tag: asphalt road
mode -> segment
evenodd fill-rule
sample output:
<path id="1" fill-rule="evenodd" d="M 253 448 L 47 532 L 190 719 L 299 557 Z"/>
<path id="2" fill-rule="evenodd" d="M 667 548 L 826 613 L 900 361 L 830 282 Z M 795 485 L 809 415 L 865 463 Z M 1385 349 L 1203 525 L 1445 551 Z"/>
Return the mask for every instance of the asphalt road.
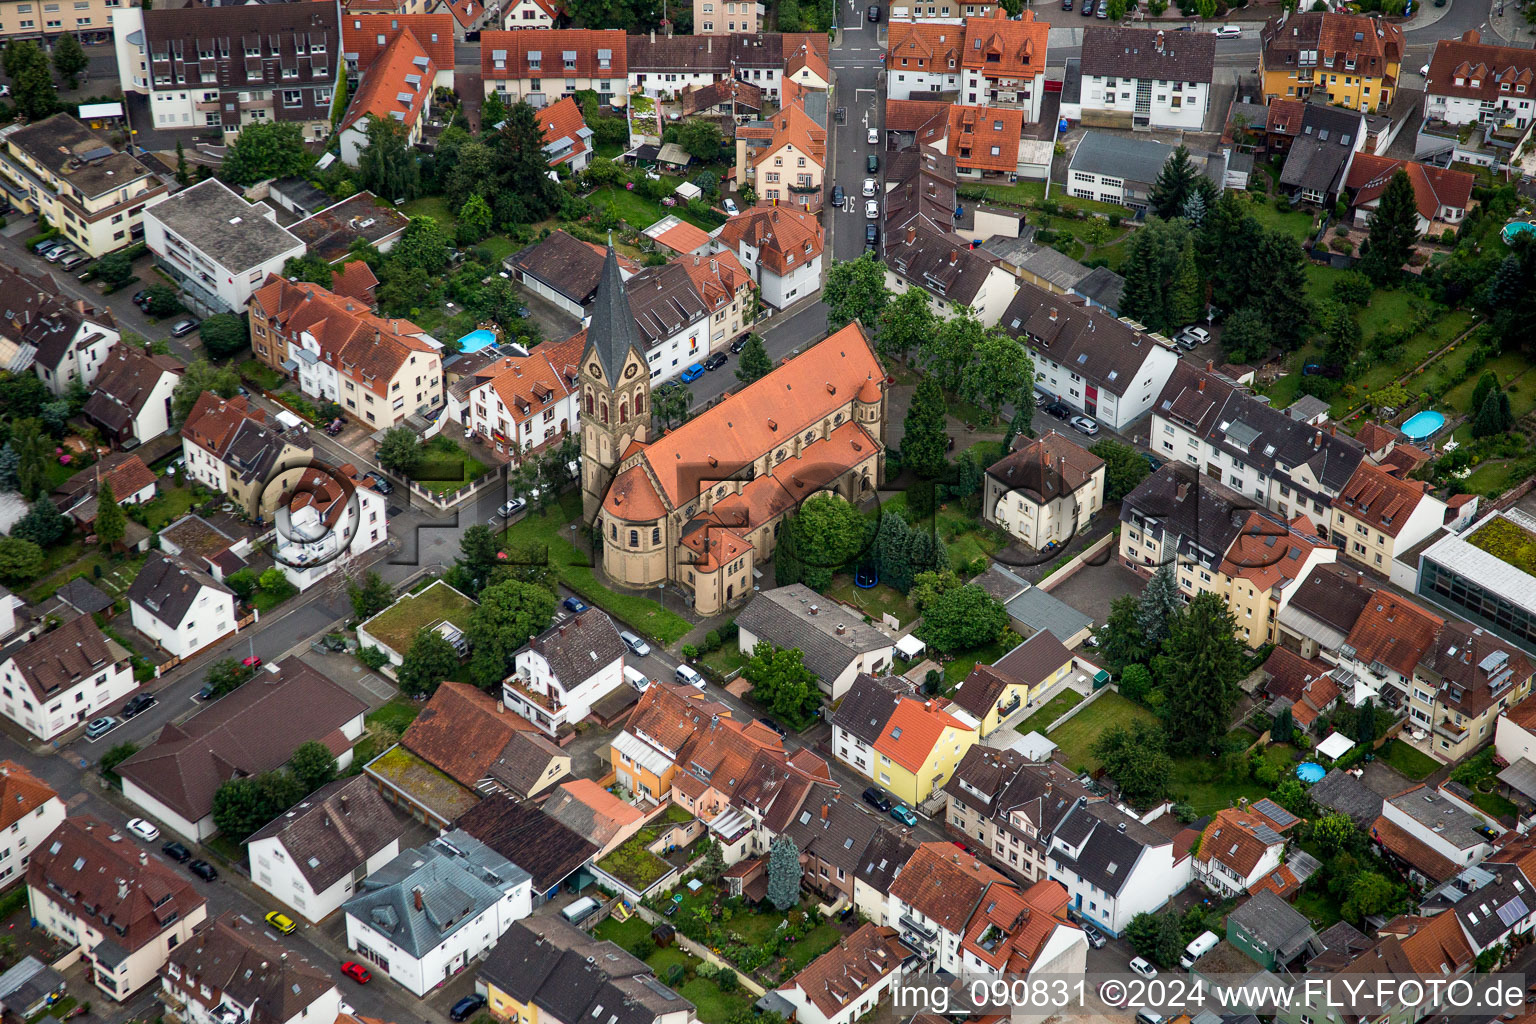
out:
<path id="1" fill-rule="evenodd" d="M 864 252 L 866 198 L 861 195 L 862 182 L 867 176 L 867 156 L 882 154 L 884 146 L 867 142 L 868 129 L 882 129 L 884 110 L 881 94 L 883 78 L 884 22 L 870 23 L 865 16 L 866 5 L 853 0 L 839 0 L 838 16 L 843 28 L 836 45 L 830 52 L 830 63 L 835 76 L 834 106 L 846 109 L 845 124 L 829 124 L 829 193 L 832 185 L 841 185 L 847 197 L 843 209 L 825 207 L 827 248 L 838 261 L 857 259 Z"/>

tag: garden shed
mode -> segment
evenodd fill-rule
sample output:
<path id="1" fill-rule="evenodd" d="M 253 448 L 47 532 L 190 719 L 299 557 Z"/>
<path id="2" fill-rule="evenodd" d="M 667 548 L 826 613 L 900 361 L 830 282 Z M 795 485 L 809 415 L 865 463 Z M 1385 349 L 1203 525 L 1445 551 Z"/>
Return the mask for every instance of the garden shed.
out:
<path id="1" fill-rule="evenodd" d="M 650 933 L 652 941 L 660 948 L 670 947 L 675 939 L 675 929 L 670 923 L 662 922 L 655 925 Z"/>

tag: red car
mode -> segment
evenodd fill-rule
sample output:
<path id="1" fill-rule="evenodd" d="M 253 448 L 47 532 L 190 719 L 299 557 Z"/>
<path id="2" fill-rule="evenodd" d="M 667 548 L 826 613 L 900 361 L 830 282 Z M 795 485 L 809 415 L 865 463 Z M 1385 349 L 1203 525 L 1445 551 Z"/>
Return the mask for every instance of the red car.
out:
<path id="1" fill-rule="evenodd" d="M 360 964 L 355 962 L 348 961 L 342 964 L 341 969 L 343 973 L 355 981 L 360 984 L 365 984 L 370 980 L 371 975 L 367 968 Z"/>
<path id="2" fill-rule="evenodd" d="M 253 669 L 261 666 L 263 663 L 262 657 L 253 655 L 242 659 L 242 665 Z"/>

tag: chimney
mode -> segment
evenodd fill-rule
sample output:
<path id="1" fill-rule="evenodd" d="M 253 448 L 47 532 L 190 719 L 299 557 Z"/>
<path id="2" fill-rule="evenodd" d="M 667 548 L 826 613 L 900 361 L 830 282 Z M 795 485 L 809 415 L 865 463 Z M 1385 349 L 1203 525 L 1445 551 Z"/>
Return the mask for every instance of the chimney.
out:
<path id="1" fill-rule="evenodd" d="M 712 36 L 707 37 L 707 53 L 712 53 Z"/>
<path id="2" fill-rule="evenodd" d="M 1322 439 L 1323 435 L 1321 431 L 1316 431 L 1315 433 L 1313 447 L 1318 450 L 1322 444 Z"/>
<path id="3" fill-rule="evenodd" d="M 821 805 L 821 811 L 820 815 L 822 820 L 827 820 L 829 813 L 829 805 L 825 803 Z"/>
<path id="4" fill-rule="evenodd" d="M 1212 372 L 1214 368 L 1214 361 L 1209 359 L 1208 359 L 1206 363 L 1206 372 Z"/>
<path id="5" fill-rule="evenodd" d="M 650 42 L 653 46 L 655 42 L 655 31 L 653 27 L 649 32 Z"/>
<path id="6" fill-rule="evenodd" d="M 349 815 L 350 811 L 349 806 L 349 799 L 347 795 L 344 794 L 338 797 L 338 805 L 343 815 Z"/>
<path id="7" fill-rule="evenodd" d="M 911 245 L 915 243 L 916 228 L 914 224 L 909 224 L 906 231 L 906 244 Z"/>
<path id="8" fill-rule="evenodd" d="M 141 850 L 139 853 L 139 863 L 142 865 L 147 865 L 148 857 L 147 852 Z"/>
<path id="9" fill-rule="evenodd" d="M 494 703 L 495 714 L 504 714 L 505 710 L 505 703 L 499 700 Z"/>
<path id="10" fill-rule="evenodd" d="M 951 248 L 949 256 L 949 265 L 953 266 L 956 264 L 958 257 L 958 250 Z"/>
<path id="11" fill-rule="evenodd" d="M 819 605 L 811 604 L 808 609 L 810 615 L 814 616 L 818 614 L 819 610 Z"/>
<path id="12" fill-rule="evenodd" d="M 423 889 L 419 886 L 413 889 L 413 901 L 415 909 L 419 912 L 423 910 Z"/>
<path id="13" fill-rule="evenodd" d="M 1051 307 L 1049 314 L 1050 321 L 1054 323 L 1058 320 L 1058 309 L 1055 307 Z"/>
<path id="14" fill-rule="evenodd" d="M 1197 392 L 1203 393 L 1205 386 L 1206 382 L 1203 378 L 1197 381 Z"/>
<path id="15" fill-rule="evenodd" d="M 1163 30 L 1159 29 L 1155 38 L 1155 48 L 1160 53 L 1164 52 L 1164 43 L 1165 43 Z"/>
<path id="16" fill-rule="evenodd" d="M 844 623 L 839 623 L 836 627 L 836 635 L 842 636 L 846 634 L 846 627 Z"/>

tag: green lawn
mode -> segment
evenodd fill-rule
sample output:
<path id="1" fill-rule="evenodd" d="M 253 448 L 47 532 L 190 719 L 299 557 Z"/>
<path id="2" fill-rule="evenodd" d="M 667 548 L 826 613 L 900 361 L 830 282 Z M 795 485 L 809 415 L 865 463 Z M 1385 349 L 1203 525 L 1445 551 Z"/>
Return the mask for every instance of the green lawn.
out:
<path id="1" fill-rule="evenodd" d="M 826 921 L 815 927 L 803 938 L 791 944 L 786 952 L 796 973 L 812 961 L 835 946 L 841 938 L 841 934 L 831 922 Z"/>
<path id="2" fill-rule="evenodd" d="M 936 535 L 948 548 L 952 563 L 957 570 L 981 556 L 989 557 L 1009 543 L 1005 533 L 980 521 L 977 517 L 966 515 L 955 501 L 940 505 L 931 519 L 914 524 L 914 529 L 932 529 Z M 907 498 L 904 492 L 882 501 L 878 515 L 901 515 L 905 510 Z"/>
<path id="3" fill-rule="evenodd" d="M 738 646 L 737 641 L 733 639 L 716 650 L 703 655 L 700 660 L 723 678 L 744 666 L 749 659 L 747 655 L 742 654 Z"/>
<path id="4" fill-rule="evenodd" d="M 162 478 L 158 485 L 160 490 L 155 498 L 142 505 L 145 526 L 156 532 L 187 514 L 195 503 L 195 497 L 190 486 L 174 487 L 168 478 Z"/>
<path id="5" fill-rule="evenodd" d="M 616 185 L 607 185 L 593 191 L 588 197 L 596 209 L 608 205 L 635 230 L 641 230 L 671 213 L 707 232 L 716 226 L 693 215 L 682 202 L 670 208 L 643 196 L 637 191 L 630 191 Z M 665 176 L 663 180 L 674 186 L 685 179 Z"/>
<path id="6" fill-rule="evenodd" d="M 1444 394 L 1439 404 L 1442 408 L 1469 414 L 1475 412 L 1469 408 L 1473 392 L 1483 372 L 1494 372 L 1501 385 L 1507 386 L 1509 382 L 1530 368 L 1531 364 L 1524 355 L 1518 352 L 1507 352 L 1488 360 L 1478 373 L 1468 374 L 1465 380 Z M 1525 387 L 1517 386 L 1517 390 L 1511 393 L 1512 411 L 1518 420 L 1521 414 L 1513 409 L 1521 397 L 1530 402 L 1532 395 L 1536 395 L 1536 389 L 1522 381 Z"/>
<path id="7" fill-rule="evenodd" d="M 72 579 L 83 577 L 114 599 L 125 593 L 147 556 L 140 553 L 130 558 L 115 557 L 97 547 L 86 548 L 81 542 L 77 541 L 51 548 L 45 553 L 43 576 L 23 593 L 33 602 L 44 600 Z"/>
<path id="8" fill-rule="evenodd" d="M 532 512 L 503 533 L 504 546 L 530 558 L 546 558 L 562 581 L 588 601 L 615 615 L 629 626 L 657 640 L 664 646 L 675 643 L 692 628 L 687 619 L 647 597 L 616 592 L 602 584 L 586 556 L 574 545 L 572 526 L 581 529 L 581 497 L 579 491 L 568 491 L 544 513 Z M 670 587 L 671 595 L 665 599 L 674 607 L 682 601 L 676 587 Z"/>
<path id="9" fill-rule="evenodd" d="M 401 210 L 411 217 L 431 216 L 452 238 L 456 229 L 457 217 L 452 211 L 446 198 L 441 196 L 427 196 L 405 203 Z"/>
<path id="10" fill-rule="evenodd" d="M 1338 922 L 1342 917 L 1338 903 L 1323 889 L 1305 889 L 1294 898 L 1293 903 L 1294 907 L 1309 919 L 1315 927 L 1320 930 Z"/>
<path id="11" fill-rule="evenodd" d="M 944 679 L 947 687 L 952 687 L 965 679 L 977 664 L 989 665 L 995 662 L 1017 646 L 1022 640 L 1010 630 L 1003 639 L 977 649 L 959 654 L 944 665 Z"/>
<path id="12" fill-rule="evenodd" d="M 1284 214 L 1277 210 L 1271 202 L 1263 202 L 1250 205 L 1249 212 L 1266 228 L 1283 232 L 1304 243 L 1312 234 L 1315 219 L 1313 214 L 1304 210 L 1293 210 Z"/>
<path id="13" fill-rule="evenodd" d="M 605 941 L 611 941 L 628 950 L 650 935 L 651 925 L 635 914 L 623 922 L 611 916 L 599 923 L 593 931 L 594 938 Z"/>
<path id="14" fill-rule="evenodd" d="M 1233 780 L 1223 775 L 1217 762 L 1205 757 L 1175 758 L 1169 788 L 1175 798 L 1190 805 L 1198 815 L 1208 814 L 1233 806 L 1242 798 L 1252 801 L 1271 795 L 1270 788 L 1249 778 Z M 1295 764 L 1292 746 L 1276 744 L 1264 750 L 1264 756 L 1282 770 L 1282 778 Z"/>
<path id="15" fill-rule="evenodd" d="M 1518 481 L 1520 464 L 1519 460 L 1506 459 L 1487 462 L 1480 465 L 1457 484 L 1466 492 L 1495 497 L 1509 490 Z"/>
<path id="16" fill-rule="evenodd" d="M 1153 713 L 1114 692 L 1107 692 L 1098 697 L 1094 703 L 1047 735 L 1060 749 L 1059 759 L 1073 769 L 1097 770 L 1101 765 L 1089 752 L 1099 736 L 1113 725 L 1129 726 L 1138 719 L 1155 723 L 1157 719 Z"/>
<path id="17" fill-rule="evenodd" d="M 1032 732 L 1039 732 L 1043 734 L 1049 725 L 1083 700 L 1083 696 L 1074 690 L 1067 689 L 1058 693 L 1027 718 L 1014 727 L 1018 732 L 1026 735 Z"/>
<path id="18" fill-rule="evenodd" d="M 413 480 L 427 490 L 440 495 L 456 491 L 490 471 L 486 464 L 462 449 L 452 452 L 432 449 L 412 476 Z"/>
<path id="19" fill-rule="evenodd" d="M 241 363 L 238 367 L 238 371 L 243 378 L 265 390 L 275 391 L 282 387 L 285 381 L 284 377 L 268 366 L 255 359 L 250 359 Z"/>
<path id="20" fill-rule="evenodd" d="M 403 655 L 408 649 L 418 630 L 447 620 L 462 630 L 468 628 L 468 621 L 476 603 L 443 582 L 436 582 L 418 594 L 402 598 L 389 608 L 370 619 L 362 625 L 369 635 Z"/>
<path id="21" fill-rule="evenodd" d="M 488 262 L 493 270 L 505 259 L 518 250 L 518 245 L 504 235 L 493 235 L 477 244 L 476 249 L 485 250 L 489 257 Z"/>
<path id="22" fill-rule="evenodd" d="M 698 1019 L 705 1024 L 723 1024 L 738 1013 L 750 1012 L 754 997 L 740 988 L 734 993 L 725 993 L 711 980 L 696 978 L 681 985 L 678 993 L 695 1005 Z"/>
<path id="23" fill-rule="evenodd" d="M 704 1024 L 723 1024 L 734 1015 L 749 1010 L 754 998 L 742 988 L 731 994 L 723 992 L 714 981 L 693 977 L 676 987 L 680 994 L 695 1005 L 698 1018 Z M 633 951 L 640 941 L 649 937 L 652 926 L 635 915 L 622 922 L 609 918 L 600 923 L 593 932 L 595 938 L 613 942 L 627 950 Z M 657 948 L 646 962 L 661 980 L 669 968 L 680 965 L 690 976 L 701 961 L 676 947 Z M 817 929 L 800 942 L 807 943 L 821 930 Z"/>
<path id="24" fill-rule="evenodd" d="M 851 576 L 840 574 L 834 578 L 833 584 L 825 592 L 827 596 L 857 608 L 878 622 L 884 614 L 891 614 L 905 627 L 917 618 L 917 611 L 901 592 L 885 584 L 877 584 L 870 589 L 855 587 Z"/>
<path id="25" fill-rule="evenodd" d="M 413 723 L 421 708 L 421 704 L 403 699 L 395 699 L 388 702 L 366 716 L 366 722 L 369 727 L 381 726 L 391 729 L 398 733 L 402 733 Z"/>
<path id="26" fill-rule="evenodd" d="M 1046 183 L 1042 181 L 1023 181 L 1010 185 L 987 185 L 980 188 L 985 194 L 984 202 L 1031 206 L 1036 206 L 1045 200 Z M 1063 186 L 1052 187 L 1050 198 L 1060 207 L 1108 216 L 1117 215 L 1130 219 L 1131 211 L 1122 206 L 1071 196 Z M 966 197 L 972 194 L 972 187 L 961 186 Z"/>
<path id="27" fill-rule="evenodd" d="M 1405 743 L 1394 739 L 1377 751 L 1377 758 L 1413 782 L 1420 781 L 1432 774 L 1440 767 L 1438 762 Z"/>
<path id="28" fill-rule="evenodd" d="M 1472 802 L 1480 809 L 1497 818 L 1514 819 L 1518 813 L 1518 807 L 1512 802 L 1496 793 L 1488 793 L 1474 792 Z"/>

